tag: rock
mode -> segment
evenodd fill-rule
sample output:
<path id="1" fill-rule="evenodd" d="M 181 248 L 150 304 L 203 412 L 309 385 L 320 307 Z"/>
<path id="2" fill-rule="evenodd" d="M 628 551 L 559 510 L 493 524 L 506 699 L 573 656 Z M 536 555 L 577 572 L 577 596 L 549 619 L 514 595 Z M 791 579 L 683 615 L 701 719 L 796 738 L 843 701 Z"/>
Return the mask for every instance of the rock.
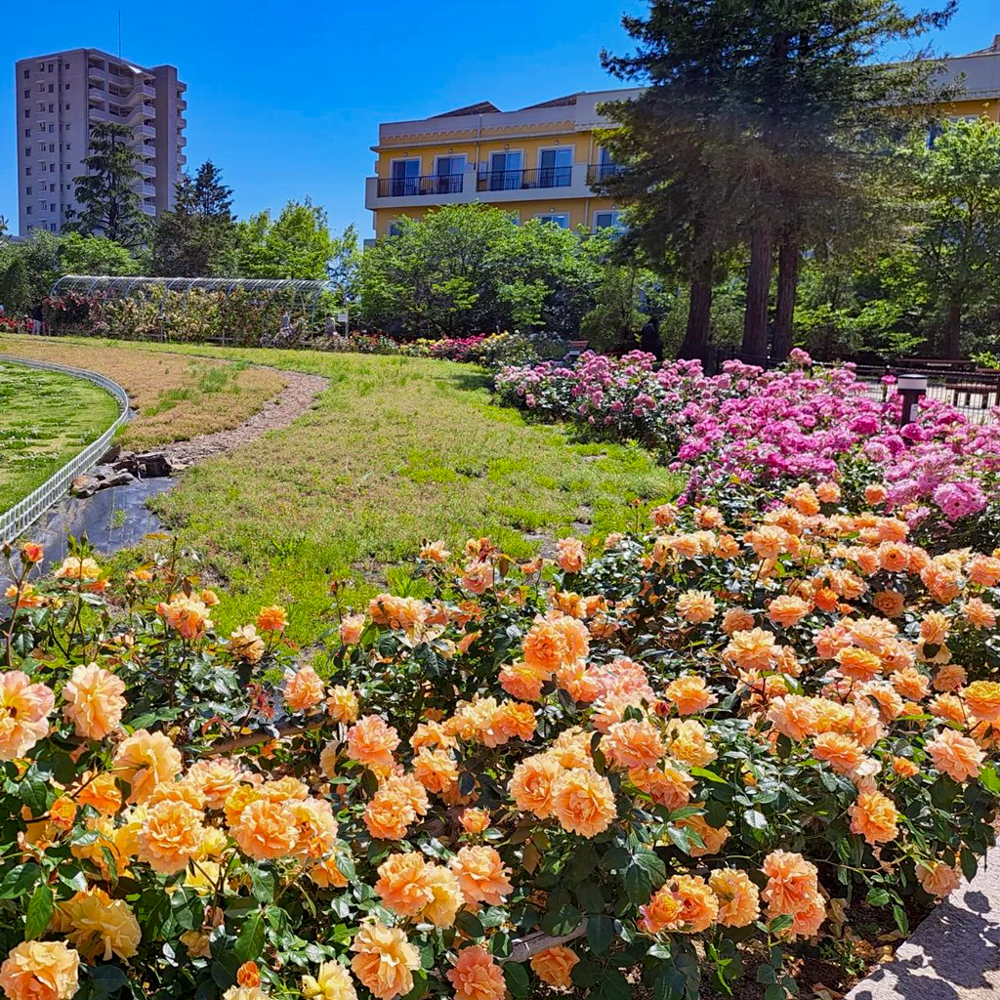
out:
<path id="1" fill-rule="evenodd" d="M 74 495 L 81 498 L 85 498 L 93 495 L 101 486 L 101 481 L 92 475 L 83 474 L 73 479 L 71 486 L 71 490 Z"/>
<path id="2" fill-rule="evenodd" d="M 122 445 L 116 444 L 110 447 L 99 460 L 99 465 L 112 464 L 118 461 L 123 452 Z"/>
<path id="3" fill-rule="evenodd" d="M 157 478 L 171 475 L 174 467 L 170 459 L 163 452 L 148 452 L 135 455 L 135 461 L 139 472 L 143 478 Z"/>
<path id="4" fill-rule="evenodd" d="M 102 480 L 100 484 L 99 489 L 109 488 L 128 484 L 134 482 L 136 477 L 127 471 L 114 472 L 108 477 Z"/>

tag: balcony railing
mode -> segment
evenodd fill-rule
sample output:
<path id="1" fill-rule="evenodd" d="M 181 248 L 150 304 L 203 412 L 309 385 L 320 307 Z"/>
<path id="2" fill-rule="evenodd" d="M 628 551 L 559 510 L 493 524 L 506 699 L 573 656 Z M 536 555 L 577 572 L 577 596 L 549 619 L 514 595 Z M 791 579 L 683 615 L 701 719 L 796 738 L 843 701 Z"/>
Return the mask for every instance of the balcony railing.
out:
<path id="1" fill-rule="evenodd" d="M 377 193 L 378 197 L 401 197 L 424 196 L 462 193 L 464 174 L 453 174 L 390 178 L 378 178 Z"/>
<path id="2" fill-rule="evenodd" d="M 625 168 L 621 164 L 606 163 L 588 164 L 587 178 L 587 182 L 590 186 L 603 181 L 617 176 L 623 172 Z"/>
<path id="3" fill-rule="evenodd" d="M 567 166 L 482 172 L 477 176 L 477 188 L 478 192 L 568 187 L 572 185 L 572 166 Z"/>

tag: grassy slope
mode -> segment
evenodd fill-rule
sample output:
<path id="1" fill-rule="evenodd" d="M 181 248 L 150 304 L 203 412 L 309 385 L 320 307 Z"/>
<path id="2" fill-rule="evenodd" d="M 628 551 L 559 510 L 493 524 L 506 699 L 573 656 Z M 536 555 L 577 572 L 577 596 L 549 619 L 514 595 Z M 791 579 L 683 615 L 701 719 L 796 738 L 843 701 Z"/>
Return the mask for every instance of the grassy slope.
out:
<path id="1" fill-rule="evenodd" d="M 562 428 L 527 424 L 519 412 L 492 405 L 485 374 L 468 366 L 428 360 L 305 352 L 160 345 L 119 345 L 116 349 L 143 367 L 156 367 L 161 351 L 263 363 L 325 375 L 332 381 L 310 412 L 293 425 L 226 456 L 189 469 L 175 490 L 156 499 L 157 508 L 184 545 L 196 550 L 230 595 L 215 616 L 226 629 L 250 620 L 262 601 L 292 604 L 292 635 L 306 641 L 321 631 L 328 573 L 351 579 L 353 600 L 369 595 L 418 549 L 422 538 L 444 538 L 452 548 L 461 546 L 468 536 L 491 535 L 513 555 L 526 556 L 537 551 L 541 541 L 524 537 L 529 533 L 554 537 L 570 533 L 576 520 L 587 524 L 576 532 L 596 536 L 634 524 L 633 498 L 655 503 L 674 495 L 679 482 L 638 447 L 574 443 Z"/>
<path id="2" fill-rule="evenodd" d="M 109 393 L 91 382 L 66 374 L 44 371 L 0 362 L 0 512 L 5 511 L 41 484 L 111 425 L 118 416 L 118 404 Z"/>

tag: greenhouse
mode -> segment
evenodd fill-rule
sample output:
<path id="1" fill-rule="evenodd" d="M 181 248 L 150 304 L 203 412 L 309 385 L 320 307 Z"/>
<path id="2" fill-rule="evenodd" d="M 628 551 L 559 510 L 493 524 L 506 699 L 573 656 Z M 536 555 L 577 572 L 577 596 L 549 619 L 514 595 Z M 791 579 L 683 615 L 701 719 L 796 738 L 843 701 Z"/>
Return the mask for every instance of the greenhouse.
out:
<path id="1" fill-rule="evenodd" d="M 195 341 L 246 346 L 287 346 L 331 334 L 340 318 L 333 284 L 325 280 L 65 275 L 56 281 L 43 305 L 45 332 L 54 335 L 69 334 L 173 342 Z"/>

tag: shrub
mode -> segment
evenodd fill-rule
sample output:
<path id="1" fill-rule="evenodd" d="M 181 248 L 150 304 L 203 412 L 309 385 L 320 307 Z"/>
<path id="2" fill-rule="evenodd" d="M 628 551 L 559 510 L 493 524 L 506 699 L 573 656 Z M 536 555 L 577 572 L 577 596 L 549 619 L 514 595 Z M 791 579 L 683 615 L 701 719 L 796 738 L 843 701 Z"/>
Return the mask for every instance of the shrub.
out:
<path id="1" fill-rule="evenodd" d="M 933 557 L 910 540 L 907 522 L 869 510 L 847 514 L 834 483 L 791 488 L 778 508 L 740 524 L 714 508 L 657 508 L 653 532 L 609 537 L 591 559 L 575 538 L 559 542 L 556 568 L 538 558 L 520 566 L 484 539 L 470 540 L 456 559 L 439 543 L 425 546 L 408 596 L 378 595 L 363 612 L 341 609 L 336 583 L 330 650 L 319 662 L 326 681 L 283 640 L 286 609 L 270 606 L 227 639 L 213 632 L 213 594 L 185 575 L 175 555 L 158 559 L 114 584 L 93 559 L 75 552 L 46 580 L 28 579 L 42 549 L 25 545 L 3 637 L 4 853 L 0 862 L 0 985 L 11 998 L 41 995 L 33 969 L 57 984 L 45 996 L 215 997 L 246 1000 L 268 995 L 491 998 L 532 996 L 538 982 L 625 997 L 638 975 L 661 996 L 697 996 L 702 974 L 726 988 L 751 958 L 774 996 L 792 989 L 786 958 L 805 943 L 843 928 L 860 904 L 889 911 L 905 933 L 907 905 L 944 894 L 992 843 L 999 779 L 994 768 L 1000 696 L 993 645 L 1000 560 L 963 549 Z"/>

